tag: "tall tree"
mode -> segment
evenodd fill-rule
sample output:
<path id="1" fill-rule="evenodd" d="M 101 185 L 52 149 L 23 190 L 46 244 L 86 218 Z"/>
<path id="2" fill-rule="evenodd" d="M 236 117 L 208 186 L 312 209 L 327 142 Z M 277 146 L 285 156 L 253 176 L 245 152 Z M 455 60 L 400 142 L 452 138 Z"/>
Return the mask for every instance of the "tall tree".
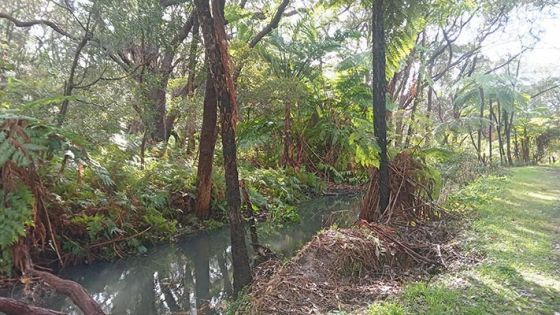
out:
<path id="1" fill-rule="evenodd" d="M 386 63 L 385 50 L 384 18 L 383 5 L 383 0 L 375 0 L 373 3 L 372 26 L 373 54 L 373 77 L 372 75 L 373 95 L 374 127 L 374 132 L 379 148 L 379 174 L 378 178 L 379 194 L 379 208 L 382 213 L 389 207 L 389 168 L 387 150 L 387 133 L 386 110 L 386 97 L 385 89 L 386 85 L 385 64 Z"/>
<path id="2" fill-rule="evenodd" d="M 201 29 L 204 41 L 207 61 L 217 98 L 220 111 L 221 134 L 222 140 L 226 189 L 226 197 L 228 205 L 228 213 L 232 251 L 234 287 L 234 294 L 238 293 L 241 289 L 252 281 L 246 244 L 243 221 L 240 211 L 241 200 L 237 166 L 237 154 L 235 129 L 237 112 L 237 100 L 236 91 L 232 75 L 231 62 L 228 50 L 227 37 L 225 31 L 225 22 L 223 13 L 225 0 L 212 0 L 212 11 L 208 0 L 196 0 L 195 3 L 198 11 Z"/>
<path id="3" fill-rule="evenodd" d="M 217 112 L 217 97 L 212 89 L 207 88 L 205 93 L 202 125 L 201 130 L 199 156 L 197 172 L 197 198 L 195 204 L 195 210 L 198 217 L 206 220 L 210 215 L 211 196 L 213 160 L 216 140 Z M 249 49 L 254 48 L 265 36 L 278 27 L 279 22 L 290 0 L 282 0 L 270 22 L 263 27 L 247 44 Z M 245 60 L 243 60 L 233 73 L 233 82 L 235 83 L 241 72 Z M 211 86 L 213 85 L 211 73 L 208 73 L 206 85 Z"/>

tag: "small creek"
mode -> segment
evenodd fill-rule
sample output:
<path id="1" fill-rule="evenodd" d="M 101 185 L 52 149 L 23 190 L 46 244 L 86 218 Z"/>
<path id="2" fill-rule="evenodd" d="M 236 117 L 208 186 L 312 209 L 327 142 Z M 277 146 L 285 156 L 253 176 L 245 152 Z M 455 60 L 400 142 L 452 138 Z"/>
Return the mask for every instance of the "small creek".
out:
<path id="1" fill-rule="evenodd" d="M 229 237 L 229 229 L 226 227 L 211 231 L 199 233 L 184 237 L 174 243 L 152 247 L 145 256 L 131 257 L 114 262 L 75 266 L 64 270 L 60 273 L 61 277 L 74 280 L 83 285 L 108 314 L 217 314 L 220 307 L 231 293 L 232 287 L 232 276 Z M 261 222 L 258 227 L 259 241 L 283 257 L 291 257 L 324 226 L 333 212 L 355 208 L 356 197 L 321 197 L 299 204 L 300 222 L 281 226 Z M 57 295 L 46 300 L 48 307 L 73 314 L 80 313 L 70 301 Z"/>

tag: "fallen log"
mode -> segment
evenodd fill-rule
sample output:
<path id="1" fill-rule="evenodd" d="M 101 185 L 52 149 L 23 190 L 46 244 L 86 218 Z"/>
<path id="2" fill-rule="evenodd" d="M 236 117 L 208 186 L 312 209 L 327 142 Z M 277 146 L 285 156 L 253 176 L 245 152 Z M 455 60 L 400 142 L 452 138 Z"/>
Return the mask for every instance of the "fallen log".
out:
<path id="1" fill-rule="evenodd" d="M 0 313 L 4 313 L 8 315 L 62 315 L 66 313 L 64 313 L 52 310 L 31 305 L 14 299 L 8 298 L 0 297 Z"/>

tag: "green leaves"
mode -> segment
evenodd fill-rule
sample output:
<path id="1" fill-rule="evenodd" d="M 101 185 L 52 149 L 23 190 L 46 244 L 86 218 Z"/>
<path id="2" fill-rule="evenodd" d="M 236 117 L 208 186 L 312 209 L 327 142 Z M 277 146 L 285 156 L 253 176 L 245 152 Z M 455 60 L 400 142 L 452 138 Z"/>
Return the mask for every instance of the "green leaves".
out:
<path id="1" fill-rule="evenodd" d="M 17 189 L 13 192 L 7 192 L 0 188 L 0 250 L 5 250 L 17 242 L 18 238 L 26 234 L 26 228 L 33 225 L 33 210 L 34 199 L 30 190 L 26 187 L 22 185 L 18 185 Z"/>

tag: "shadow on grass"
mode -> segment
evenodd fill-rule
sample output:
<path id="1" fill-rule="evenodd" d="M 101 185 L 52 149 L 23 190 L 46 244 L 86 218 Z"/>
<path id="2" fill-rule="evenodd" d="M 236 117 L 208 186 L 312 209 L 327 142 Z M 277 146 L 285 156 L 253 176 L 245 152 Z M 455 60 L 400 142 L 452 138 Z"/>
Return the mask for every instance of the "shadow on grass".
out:
<path id="1" fill-rule="evenodd" d="M 402 295 L 391 300 L 374 304 L 368 310 L 367 314 L 553 314 L 560 311 L 560 273 L 557 268 L 559 259 L 552 245 L 559 242 L 558 236 L 560 221 L 560 168 L 529 167 L 513 169 L 511 176 L 507 181 L 498 181 L 491 179 L 476 183 L 469 191 L 470 197 L 486 194 L 490 191 L 494 191 L 493 196 L 489 201 L 483 199 L 474 207 L 478 216 L 465 238 L 469 239 L 466 250 L 482 251 L 487 257 L 479 266 L 464 266 L 462 270 L 440 276 L 432 283 L 415 283 L 407 285 L 404 289 Z"/>

